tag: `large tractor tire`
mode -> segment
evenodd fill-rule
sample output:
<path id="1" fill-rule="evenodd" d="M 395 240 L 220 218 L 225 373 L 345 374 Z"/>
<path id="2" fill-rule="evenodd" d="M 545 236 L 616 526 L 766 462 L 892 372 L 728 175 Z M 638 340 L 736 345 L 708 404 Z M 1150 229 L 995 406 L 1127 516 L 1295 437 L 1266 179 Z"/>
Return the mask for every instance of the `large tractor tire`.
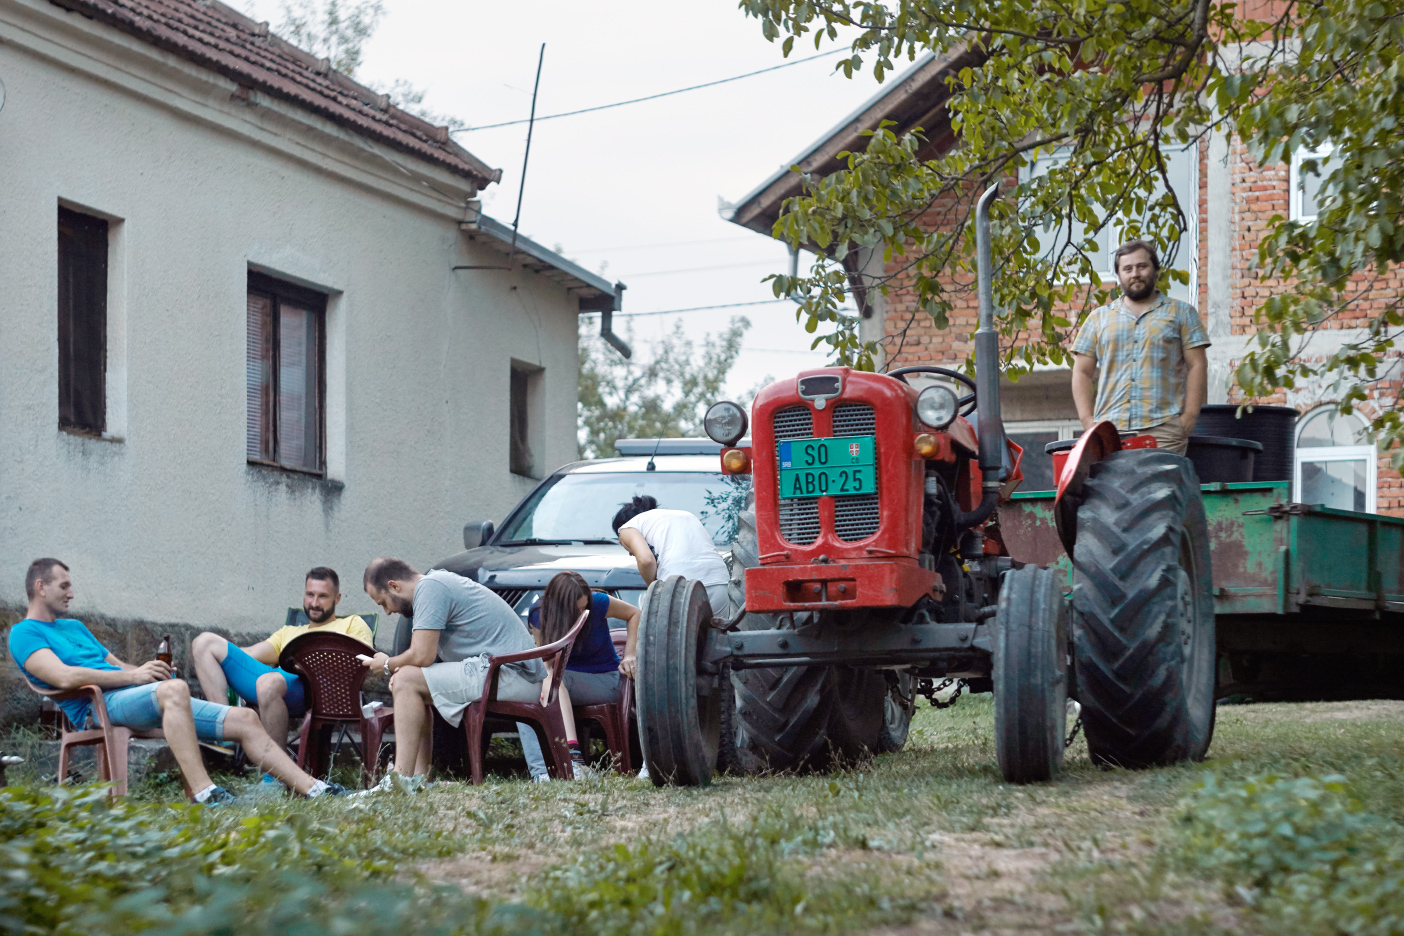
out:
<path id="1" fill-rule="evenodd" d="M 1076 685 L 1087 743 L 1094 763 L 1136 768 L 1204 758 L 1212 738 L 1215 710 L 1215 624 L 1207 526 L 1197 475 L 1187 458 L 1154 450 L 1122 450 L 1091 466 L 1078 509 L 1073 581 L 1072 620 Z"/>
<path id="2" fill-rule="evenodd" d="M 829 719 L 826 733 L 828 753 L 839 766 L 865 761 L 881 751 L 887 689 L 883 671 L 844 666 L 828 667 L 828 678 L 825 690 L 831 697 Z"/>
<path id="3" fill-rule="evenodd" d="M 746 772 L 795 770 L 820 758 L 824 752 L 832 695 L 824 691 L 827 675 L 825 667 L 750 668 L 733 672 L 732 680 L 735 693 L 733 767 Z M 745 607 L 745 569 L 759 566 L 753 494 L 749 496 L 739 517 L 729 588 L 730 604 L 734 614 Z M 745 614 L 738 624 L 740 630 L 770 630 L 780 625 L 777 615 Z"/>
<path id="4" fill-rule="evenodd" d="M 1065 743 L 1069 637 L 1067 604 L 1057 571 L 1029 566 L 1008 572 L 1001 585 L 996 620 L 993 684 L 997 759 L 1004 779 L 1015 784 L 1053 780 L 1061 768 Z"/>
<path id="5" fill-rule="evenodd" d="M 664 581 L 655 581 L 646 592 L 638 637 L 636 700 L 639 709 L 640 737 L 643 756 L 654 785 L 705 786 L 710 784 L 717 765 L 722 703 L 731 701 L 719 673 L 707 674 L 699 664 L 712 626 L 712 613 L 703 584 L 674 575 Z"/>
<path id="6" fill-rule="evenodd" d="M 916 680 L 908 670 L 890 670 L 885 673 L 886 687 L 883 722 L 879 735 L 878 750 L 887 753 L 899 751 L 904 748 L 909 735 L 911 721 L 916 711 Z"/>

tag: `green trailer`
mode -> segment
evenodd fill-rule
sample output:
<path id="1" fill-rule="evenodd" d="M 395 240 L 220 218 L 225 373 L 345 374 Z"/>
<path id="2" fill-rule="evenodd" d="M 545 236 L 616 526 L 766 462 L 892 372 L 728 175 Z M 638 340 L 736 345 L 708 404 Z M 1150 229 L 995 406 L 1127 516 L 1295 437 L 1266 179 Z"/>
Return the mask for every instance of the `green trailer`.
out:
<path id="1" fill-rule="evenodd" d="M 1289 502 L 1290 484 L 1283 482 L 1211 483 L 1201 487 L 1209 530 L 1218 656 L 1218 696 L 1240 695 L 1260 700 L 1374 698 L 1404 698 L 1404 519 Z M 1054 492 L 1017 492 L 999 510 L 999 534 L 1010 554 L 1025 562 L 1056 566 L 1071 579 L 1072 567 L 1057 534 L 1053 514 Z"/>

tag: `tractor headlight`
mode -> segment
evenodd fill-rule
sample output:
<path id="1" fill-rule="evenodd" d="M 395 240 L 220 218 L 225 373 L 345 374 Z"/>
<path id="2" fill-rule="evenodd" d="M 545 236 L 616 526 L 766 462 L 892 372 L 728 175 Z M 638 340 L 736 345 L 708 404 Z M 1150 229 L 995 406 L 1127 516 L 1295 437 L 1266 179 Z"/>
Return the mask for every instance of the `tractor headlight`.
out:
<path id="1" fill-rule="evenodd" d="M 728 401 L 722 401 L 711 405 L 704 418 L 704 429 L 709 438 L 724 446 L 732 446 L 744 436 L 748 426 L 748 420 L 744 409 L 738 404 Z"/>
<path id="2" fill-rule="evenodd" d="M 942 385 L 934 385 L 921 390 L 916 403 L 917 415 L 922 423 L 934 429 L 943 429 L 951 423 L 957 414 L 958 402 L 955 392 Z"/>

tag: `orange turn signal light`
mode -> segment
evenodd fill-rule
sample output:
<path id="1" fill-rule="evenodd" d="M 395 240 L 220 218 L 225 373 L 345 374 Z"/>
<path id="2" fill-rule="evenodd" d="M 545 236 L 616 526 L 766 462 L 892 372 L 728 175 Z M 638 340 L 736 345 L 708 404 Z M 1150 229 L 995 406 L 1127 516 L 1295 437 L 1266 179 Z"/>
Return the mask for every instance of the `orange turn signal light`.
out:
<path id="1" fill-rule="evenodd" d="M 934 456 L 939 452 L 940 448 L 939 442 L 935 436 L 929 433 L 919 433 L 914 440 L 914 448 L 917 454 L 923 458 L 930 458 Z"/>
<path id="2" fill-rule="evenodd" d="M 723 454 L 722 459 L 722 463 L 725 469 L 732 473 L 743 473 L 747 471 L 749 467 L 749 462 L 745 452 L 739 449 L 730 449 Z"/>

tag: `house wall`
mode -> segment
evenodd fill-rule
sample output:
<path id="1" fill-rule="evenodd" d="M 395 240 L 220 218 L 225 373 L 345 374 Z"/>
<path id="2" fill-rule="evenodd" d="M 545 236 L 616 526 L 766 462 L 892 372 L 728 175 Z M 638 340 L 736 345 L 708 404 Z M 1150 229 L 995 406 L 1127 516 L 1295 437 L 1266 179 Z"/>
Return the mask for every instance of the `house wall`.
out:
<path id="1" fill-rule="evenodd" d="M 423 568 L 461 549 L 461 528 L 468 519 L 500 519 L 536 482 L 509 473 L 508 375 L 512 359 L 542 367 L 543 465 L 547 470 L 575 458 L 577 302 L 564 287 L 530 271 L 452 271 L 453 264 L 500 265 L 503 255 L 470 243 L 458 226 L 473 190 L 467 182 L 258 95 L 241 105 L 233 83 L 48 3 L 0 0 L 0 77 L 9 93 L 0 116 L 0 304 L 0 419 L 7 441 L 0 465 L 0 605 L 22 609 L 24 568 L 37 555 L 55 555 L 72 566 L 75 616 L 107 623 L 104 634 L 175 627 L 182 635 L 213 627 L 238 636 L 266 633 L 301 599 L 303 575 L 312 565 L 330 565 L 342 576 L 343 611 L 376 610 L 360 589 L 360 573 L 371 557 L 391 553 Z M 249 466 L 245 459 L 245 298 L 250 268 L 328 292 L 326 479 Z M 60 432 L 57 418 L 56 215 L 60 203 L 112 218 L 109 298 L 109 441 Z"/>

